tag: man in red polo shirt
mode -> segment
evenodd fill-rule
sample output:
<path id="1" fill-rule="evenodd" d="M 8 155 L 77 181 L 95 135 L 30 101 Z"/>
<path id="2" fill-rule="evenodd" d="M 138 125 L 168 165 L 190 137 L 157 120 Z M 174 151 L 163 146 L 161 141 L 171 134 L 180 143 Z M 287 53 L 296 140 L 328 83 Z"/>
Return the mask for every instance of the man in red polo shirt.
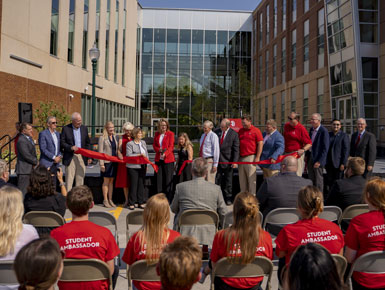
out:
<path id="1" fill-rule="evenodd" d="M 291 112 L 288 118 L 290 120 L 285 124 L 284 128 L 285 150 L 285 154 L 296 152 L 301 156 L 298 160 L 298 164 L 297 175 L 301 177 L 304 169 L 304 153 L 311 148 L 312 142 L 308 133 L 304 126 L 299 122 L 300 117 L 298 113 Z"/>
<path id="2" fill-rule="evenodd" d="M 240 154 L 239 162 L 259 162 L 263 147 L 263 137 L 259 129 L 253 126 L 251 122 L 251 117 L 245 114 L 242 118 L 242 124 L 243 128 L 240 129 L 238 133 L 239 135 L 240 145 L 239 156 Z M 246 191 L 256 195 L 256 164 L 239 164 L 239 178 L 240 188 L 241 192 Z"/>

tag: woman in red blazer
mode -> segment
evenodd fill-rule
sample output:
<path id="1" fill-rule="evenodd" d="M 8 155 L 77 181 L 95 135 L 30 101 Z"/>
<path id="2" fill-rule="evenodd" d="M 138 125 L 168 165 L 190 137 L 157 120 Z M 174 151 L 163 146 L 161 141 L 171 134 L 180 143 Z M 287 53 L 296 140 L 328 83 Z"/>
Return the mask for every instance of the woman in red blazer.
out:
<path id="1" fill-rule="evenodd" d="M 175 159 L 173 149 L 174 151 L 174 143 L 175 139 L 174 134 L 170 129 L 170 125 L 166 119 L 160 119 L 158 126 L 158 132 L 156 132 L 154 139 L 153 147 L 156 153 L 155 158 L 155 162 L 159 167 L 157 175 L 157 193 L 165 193 L 170 203 L 172 200 L 172 182 L 174 169 L 174 165 Z"/>

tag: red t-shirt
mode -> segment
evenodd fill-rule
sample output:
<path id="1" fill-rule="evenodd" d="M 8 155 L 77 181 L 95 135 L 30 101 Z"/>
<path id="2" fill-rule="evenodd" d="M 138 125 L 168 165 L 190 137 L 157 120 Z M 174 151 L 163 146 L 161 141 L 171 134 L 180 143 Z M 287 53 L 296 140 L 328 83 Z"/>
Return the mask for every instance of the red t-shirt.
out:
<path id="1" fill-rule="evenodd" d="M 285 146 L 285 152 L 291 152 L 296 151 L 303 148 L 306 144 L 312 144 L 311 138 L 310 137 L 306 129 L 302 124 L 298 123 L 295 127 L 291 126 L 289 122 L 284 125 L 284 134 Z"/>
<path id="2" fill-rule="evenodd" d="M 260 130 L 252 125 L 251 125 L 250 129 L 247 129 L 241 128 L 238 133 L 239 134 L 240 146 L 239 145 L 240 152 L 240 156 L 245 156 L 252 155 L 256 154 L 257 150 L 257 143 L 264 140 Z"/>
<path id="3" fill-rule="evenodd" d="M 122 259 L 126 264 L 130 265 L 139 260 L 146 259 L 146 245 L 144 242 L 144 250 L 141 246 L 141 240 L 138 236 L 138 232 L 136 232 L 130 239 L 127 244 L 126 248 L 122 257 Z M 135 287 L 140 290 L 161 290 L 161 282 L 147 282 L 133 281 Z M 166 244 L 172 243 L 176 238 L 180 236 L 180 233 L 169 229 L 169 236 Z"/>
<path id="4" fill-rule="evenodd" d="M 120 253 L 120 251 L 115 239 L 109 229 L 103 227 L 95 224 L 89 221 L 73 221 L 51 231 L 51 235 L 58 243 L 62 250 L 64 250 L 66 254 L 66 258 L 81 259 L 88 259 L 93 258 L 101 260 L 105 262 L 110 261 Z M 57 282 L 60 290 L 66 289 L 70 290 L 75 289 L 109 289 L 108 280 L 102 280 L 104 281 L 81 282 Z"/>
<path id="5" fill-rule="evenodd" d="M 353 250 L 357 250 L 357 258 L 366 253 L 373 251 L 385 251 L 385 229 L 384 214 L 380 211 L 371 211 L 354 217 L 351 221 L 345 236 L 345 240 L 346 246 Z M 385 274 L 372 274 L 357 272 L 353 272 L 353 278 L 361 285 L 368 288 L 385 288 Z"/>
<path id="6" fill-rule="evenodd" d="M 216 262 L 222 258 L 228 256 L 227 249 L 227 239 L 224 234 L 226 230 L 221 230 L 215 235 L 214 239 L 211 253 L 210 257 L 212 262 Z M 272 240 L 269 234 L 265 231 L 261 229 L 260 239 L 256 251 L 255 256 L 264 256 L 272 260 L 273 256 Z M 251 277 L 249 278 L 222 278 L 225 283 L 232 287 L 242 289 L 249 288 L 253 287 L 262 281 L 264 277 Z M 241 252 L 236 255 L 241 256 Z M 235 251 L 235 249 L 232 250 Z"/>
<path id="7" fill-rule="evenodd" d="M 339 254 L 344 245 L 344 237 L 339 227 L 333 222 L 316 217 L 312 219 L 307 219 L 301 220 L 293 224 L 287 225 L 280 231 L 275 241 L 276 245 L 276 253 L 278 257 L 281 251 L 287 252 L 285 259 L 287 265 L 290 261 L 291 255 L 299 245 L 303 245 L 309 243 L 318 243 L 325 247 L 332 254 Z"/>

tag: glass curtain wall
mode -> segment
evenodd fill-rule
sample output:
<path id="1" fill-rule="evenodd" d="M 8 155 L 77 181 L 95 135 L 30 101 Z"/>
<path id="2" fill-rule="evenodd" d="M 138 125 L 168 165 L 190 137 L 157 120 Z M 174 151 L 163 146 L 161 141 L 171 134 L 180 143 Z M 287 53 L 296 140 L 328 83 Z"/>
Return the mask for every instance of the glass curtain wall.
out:
<path id="1" fill-rule="evenodd" d="M 88 18 L 89 6 L 89 0 L 84 0 L 84 15 L 83 22 L 84 20 L 83 27 L 83 35 L 82 54 L 82 68 L 87 69 L 87 64 L 88 48 L 87 44 L 88 40 L 88 22 L 89 16 Z"/>
<path id="2" fill-rule="evenodd" d="M 70 0 L 69 3 L 69 21 L 68 40 L 68 51 L 67 60 L 69 63 L 73 63 L 74 45 L 74 39 L 75 19 L 75 0 Z"/>
<path id="3" fill-rule="evenodd" d="M 59 13 L 59 0 L 52 0 L 51 3 L 52 4 L 51 11 L 51 24 L 50 43 L 50 54 L 53 55 L 57 56 L 58 36 Z"/>

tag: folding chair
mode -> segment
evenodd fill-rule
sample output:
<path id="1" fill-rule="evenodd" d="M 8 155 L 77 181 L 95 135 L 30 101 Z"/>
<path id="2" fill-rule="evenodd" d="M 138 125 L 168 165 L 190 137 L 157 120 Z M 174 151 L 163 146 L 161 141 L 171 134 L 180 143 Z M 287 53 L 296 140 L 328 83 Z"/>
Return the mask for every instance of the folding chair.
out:
<path id="1" fill-rule="evenodd" d="M 89 212 L 88 220 L 100 226 L 108 228 L 114 236 L 118 246 L 119 248 L 119 238 L 118 233 L 117 222 L 114 216 L 111 214 L 107 212 L 97 211 L 90 211 L 92 212 Z M 120 260 L 120 253 L 118 256 L 118 261 L 119 267 L 121 263 Z"/>
<path id="2" fill-rule="evenodd" d="M 292 224 L 296 222 L 300 219 L 300 216 L 296 208 L 278 208 L 269 212 L 264 219 L 263 225 L 263 229 L 270 233 L 273 239 L 273 245 L 275 248 L 275 244 L 274 241 L 280 231 L 284 226 L 288 224 Z"/>
<path id="3" fill-rule="evenodd" d="M 231 211 L 227 213 L 224 218 L 223 225 L 223 229 L 230 227 L 233 223 L 233 211 Z M 263 220 L 263 216 L 262 212 L 259 211 L 260 218 L 260 222 L 262 225 Z"/>
<path id="4" fill-rule="evenodd" d="M 104 262 L 100 260 L 96 259 L 64 259 L 64 269 L 59 281 L 64 282 L 84 282 L 104 280 L 109 279 L 109 289 L 112 290 L 112 278 L 110 272 L 109 266 Z"/>
<path id="5" fill-rule="evenodd" d="M 19 283 L 16 277 L 16 275 L 13 269 L 14 260 L 3 260 L 1 261 L 0 262 L 0 288 L 2 288 L 1 286 L 19 285 Z"/>
<path id="6" fill-rule="evenodd" d="M 65 224 L 66 223 L 64 219 L 61 215 L 56 212 L 52 211 L 31 211 L 27 213 L 26 213 L 23 218 L 23 223 L 30 224 L 34 226 L 37 230 L 39 234 L 40 235 L 49 234 L 52 229 L 59 227 Z"/>
<path id="7" fill-rule="evenodd" d="M 247 264 L 229 263 L 226 257 L 221 259 L 216 263 L 214 268 L 211 274 L 211 288 L 209 289 L 214 289 L 214 280 L 216 276 L 221 277 L 238 278 L 268 276 L 266 287 L 265 289 L 271 290 L 271 278 L 273 270 L 273 265 L 270 259 L 262 256 L 257 256 L 251 263 Z"/>
<path id="8" fill-rule="evenodd" d="M 373 274 L 385 274 L 385 251 L 372 251 L 374 252 L 369 252 L 359 257 L 353 264 L 349 272 L 347 279 L 350 289 L 352 290 L 352 283 L 351 278 L 353 274 L 354 271 Z"/>
<path id="9" fill-rule="evenodd" d="M 343 212 L 341 217 L 339 223 L 343 232 L 344 233 L 345 233 L 350 223 L 351 219 L 352 219 L 356 216 L 361 215 L 359 214 L 365 213 L 369 211 L 369 208 L 367 204 L 355 204 L 357 205 L 352 205 L 346 208 L 345 209 Z"/>
<path id="10" fill-rule="evenodd" d="M 138 210 L 140 211 L 135 210 L 128 213 L 126 217 L 126 240 L 127 244 L 131 235 L 129 228 L 129 225 L 136 225 L 138 226 L 143 225 L 143 210 Z"/>
<path id="11" fill-rule="evenodd" d="M 319 214 L 319 218 L 320 218 L 339 224 L 339 221 L 342 215 L 342 211 L 339 207 L 335 206 L 324 206 L 324 207 L 323 211 Z"/>
<path id="12" fill-rule="evenodd" d="M 179 232 L 183 235 L 189 235 L 187 228 L 185 233 L 183 228 L 198 226 L 212 226 L 215 228 L 214 235 L 218 229 L 219 221 L 219 217 L 216 211 L 210 210 L 203 210 L 191 209 L 183 211 L 183 212 L 179 218 L 178 227 Z M 202 240 L 200 236 L 194 236 L 197 240 L 199 244 L 207 244 L 207 243 Z M 211 246 L 212 241 L 209 243 Z M 214 236 L 213 235 L 212 240 L 213 240 Z"/>
<path id="13" fill-rule="evenodd" d="M 156 269 L 156 263 L 151 265 L 147 265 L 147 261 L 145 260 L 139 260 L 134 263 L 130 266 L 128 266 L 127 274 L 128 282 L 128 290 L 132 290 L 132 280 L 139 281 L 160 281 L 160 276 L 157 274 Z"/>
<path id="14" fill-rule="evenodd" d="M 344 281 L 344 277 L 347 266 L 347 261 L 345 257 L 341 255 L 336 254 L 332 254 L 332 256 L 336 265 L 337 270 L 339 275 L 342 281 L 343 279 Z"/>

